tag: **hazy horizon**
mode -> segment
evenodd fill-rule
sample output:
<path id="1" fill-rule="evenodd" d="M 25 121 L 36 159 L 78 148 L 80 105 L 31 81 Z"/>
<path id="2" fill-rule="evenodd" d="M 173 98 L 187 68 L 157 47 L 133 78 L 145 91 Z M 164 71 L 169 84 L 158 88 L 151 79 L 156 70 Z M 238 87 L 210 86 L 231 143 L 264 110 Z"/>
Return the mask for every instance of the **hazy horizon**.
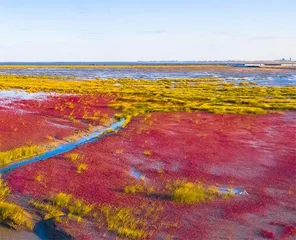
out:
<path id="1" fill-rule="evenodd" d="M 154 60 L 150 60 L 144 61 L 146 60 L 128 61 L 74 61 L 76 60 L 70 61 L 0 61 L 0 65 L 7 64 L 27 64 L 25 63 L 31 64 L 35 64 L 33 63 L 40 64 L 52 63 L 61 64 L 69 63 L 78 64 L 80 63 L 85 64 L 106 64 L 111 63 L 109 64 L 124 63 L 175 63 L 229 63 L 227 62 L 232 63 L 238 62 L 236 63 L 255 62 L 280 62 L 285 61 L 290 62 L 296 62 L 296 60 L 290 59 L 292 60 L 286 59 L 285 60 L 279 59 L 275 59 L 271 60 L 208 60 L 204 61 L 196 60 L 191 61 L 181 60 L 160 60 L 158 61 Z"/>
<path id="2" fill-rule="evenodd" d="M 171 1 L 165 0 L 138 1 L 132 0 L 121 1 L 117 0 L 102 1 L 86 0 L 82 2 L 75 0 L 45 1 L 29 0 L 25 2 L 19 0 L 5 1 L 0 0 L 0 7 L 1 11 L 0 22 L 1 37 L 0 42 L 0 62 L 120 62 L 153 61 L 222 61 L 232 60 L 243 61 L 291 59 L 296 59 L 296 32 L 292 30 L 296 24 L 296 17 L 294 11 L 296 7 L 296 3 L 289 0 L 259 1 L 252 0 L 243 2 L 232 0 L 219 1 L 215 0 L 204 1 L 198 0 Z"/>

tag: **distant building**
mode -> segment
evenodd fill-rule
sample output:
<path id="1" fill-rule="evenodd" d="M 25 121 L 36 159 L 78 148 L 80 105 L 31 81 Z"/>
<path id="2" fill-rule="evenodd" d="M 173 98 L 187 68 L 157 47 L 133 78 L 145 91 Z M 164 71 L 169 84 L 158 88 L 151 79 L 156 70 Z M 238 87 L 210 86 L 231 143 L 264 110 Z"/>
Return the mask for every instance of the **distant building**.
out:
<path id="1" fill-rule="evenodd" d="M 296 67 L 296 63 L 285 61 L 285 63 L 276 63 L 278 62 L 270 63 L 249 63 L 243 65 L 246 67 L 256 67 L 254 68 L 258 67 L 256 68 L 267 67 Z"/>

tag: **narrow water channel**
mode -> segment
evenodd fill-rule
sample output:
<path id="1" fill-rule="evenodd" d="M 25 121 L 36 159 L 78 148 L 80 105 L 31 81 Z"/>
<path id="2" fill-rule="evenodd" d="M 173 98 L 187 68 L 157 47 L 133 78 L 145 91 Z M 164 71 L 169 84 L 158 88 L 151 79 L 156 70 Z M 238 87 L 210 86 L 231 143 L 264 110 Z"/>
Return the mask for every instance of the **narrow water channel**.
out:
<path id="1" fill-rule="evenodd" d="M 77 140 L 73 142 L 65 143 L 59 145 L 55 148 L 48 151 L 40 155 L 32 157 L 33 158 L 26 159 L 13 163 L 10 164 L 0 169 L 0 173 L 4 173 L 22 166 L 47 159 L 70 151 L 82 145 L 90 143 L 98 140 L 102 138 L 105 134 L 104 134 L 107 130 L 111 130 L 116 131 L 121 128 L 125 120 L 123 117 L 120 121 L 112 123 L 110 126 L 105 127 L 100 130 L 97 130 L 86 136 L 82 137 Z"/>

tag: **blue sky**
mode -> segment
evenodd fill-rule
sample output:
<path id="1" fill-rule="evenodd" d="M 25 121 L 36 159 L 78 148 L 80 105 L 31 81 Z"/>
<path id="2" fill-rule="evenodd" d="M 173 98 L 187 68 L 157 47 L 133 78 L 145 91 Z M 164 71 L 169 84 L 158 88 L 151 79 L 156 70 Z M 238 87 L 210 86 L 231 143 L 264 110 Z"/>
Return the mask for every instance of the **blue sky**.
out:
<path id="1" fill-rule="evenodd" d="M 125 61 L 148 60 L 224 60 L 231 59 L 240 60 L 292 58 L 296 59 L 296 0 L 291 0 L 182 0 L 178 1 L 174 0 L 86 0 L 82 1 L 72 0 L 25 0 L 0 0 L 0 61 Z"/>

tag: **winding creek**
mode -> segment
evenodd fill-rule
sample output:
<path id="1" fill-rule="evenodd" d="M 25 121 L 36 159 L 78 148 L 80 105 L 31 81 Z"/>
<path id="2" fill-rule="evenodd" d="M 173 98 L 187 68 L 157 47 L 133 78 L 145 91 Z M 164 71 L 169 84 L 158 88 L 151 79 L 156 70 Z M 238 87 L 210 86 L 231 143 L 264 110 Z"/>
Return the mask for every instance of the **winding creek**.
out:
<path id="1" fill-rule="evenodd" d="M 0 169 L 0 173 L 5 173 L 9 171 L 25 165 L 44 160 L 70 151 L 82 145 L 97 141 L 106 135 L 106 131 L 110 130 L 115 131 L 119 130 L 122 126 L 125 120 L 123 117 L 120 121 L 112 123 L 111 125 L 103 128 L 99 130 L 96 130 L 90 134 L 86 136 L 82 137 L 77 140 L 73 142 L 63 143 L 59 145 L 55 148 L 51 149 L 40 155 L 35 156 L 31 158 L 22 160 L 14 163 L 12 163 Z"/>

